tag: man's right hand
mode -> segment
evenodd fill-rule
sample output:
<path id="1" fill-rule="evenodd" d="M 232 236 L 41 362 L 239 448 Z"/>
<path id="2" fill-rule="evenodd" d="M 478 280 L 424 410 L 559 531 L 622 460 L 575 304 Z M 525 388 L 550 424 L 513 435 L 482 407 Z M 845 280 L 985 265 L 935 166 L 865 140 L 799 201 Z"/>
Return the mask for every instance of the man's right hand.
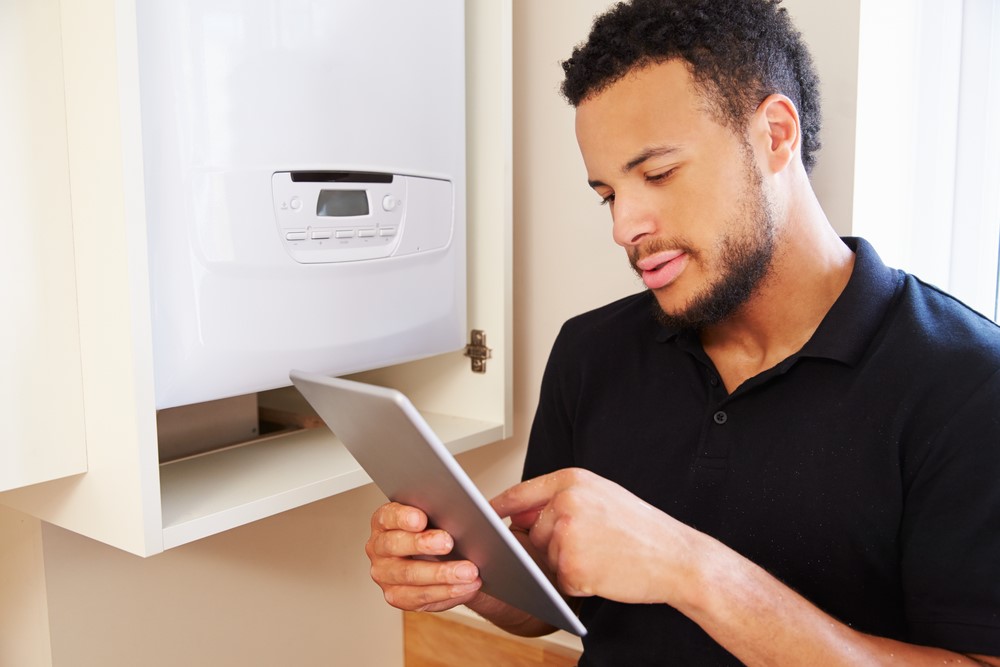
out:
<path id="1" fill-rule="evenodd" d="M 468 602 L 476 597 L 482 584 L 476 565 L 467 560 L 435 560 L 450 553 L 454 545 L 452 537 L 443 530 L 427 528 L 428 520 L 424 512 L 414 507 L 390 502 L 377 509 L 371 518 L 371 534 L 366 545 L 366 552 L 371 562 L 371 577 L 381 588 L 387 602 L 397 608 L 410 611 L 442 611 Z"/>

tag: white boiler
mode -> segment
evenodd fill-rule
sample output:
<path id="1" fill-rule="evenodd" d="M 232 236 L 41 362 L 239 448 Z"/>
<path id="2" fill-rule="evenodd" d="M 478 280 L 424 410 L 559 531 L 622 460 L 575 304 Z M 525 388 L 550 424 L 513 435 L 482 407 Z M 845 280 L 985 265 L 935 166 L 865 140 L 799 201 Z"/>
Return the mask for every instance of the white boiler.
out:
<path id="1" fill-rule="evenodd" d="M 464 16 L 462 0 L 138 0 L 137 9 L 140 95 L 157 409 L 260 391 L 287 384 L 292 367 L 338 375 L 460 349 L 466 337 Z"/>

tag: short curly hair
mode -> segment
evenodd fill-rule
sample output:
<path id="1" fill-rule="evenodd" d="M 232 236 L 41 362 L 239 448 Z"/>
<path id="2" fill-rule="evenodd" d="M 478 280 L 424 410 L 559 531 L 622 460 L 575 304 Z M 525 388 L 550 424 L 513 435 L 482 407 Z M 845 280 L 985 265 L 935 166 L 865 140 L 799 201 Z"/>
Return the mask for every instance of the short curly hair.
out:
<path id="1" fill-rule="evenodd" d="M 587 41 L 573 50 L 572 56 L 561 64 L 566 75 L 560 90 L 574 108 L 591 96 L 601 92 L 637 68 L 678 58 L 686 62 L 714 117 L 736 132 L 745 132 L 751 114 L 769 94 L 780 93 L 790 98 L 798 110 L 801 128 L 801 159 L 807 172 L 811 172 L 819 147 L 820 111 L 819 82 L 810 54 L 779 0 L 634 0 L 619 3 L 595 19 Z"/>

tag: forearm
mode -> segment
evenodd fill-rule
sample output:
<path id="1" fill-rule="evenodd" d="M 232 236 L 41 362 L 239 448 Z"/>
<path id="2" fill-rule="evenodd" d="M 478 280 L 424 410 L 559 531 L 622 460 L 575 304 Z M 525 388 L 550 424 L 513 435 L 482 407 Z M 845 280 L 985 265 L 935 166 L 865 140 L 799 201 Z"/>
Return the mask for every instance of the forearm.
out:
<path id="1" fill-rule="evenodd" d="M 997 665 L 988 658 L 975 658 L 939 649 L 909 644 L 857 632 L 823 612 L 759 567 L 711 538 L 704 535 L 695 576 L 681 587 L 677 608 L 697 623 L 718 642 L 748 666 L 810 664 L 830 666 L 887 665 L 908 665 L 976 664 Z"/>

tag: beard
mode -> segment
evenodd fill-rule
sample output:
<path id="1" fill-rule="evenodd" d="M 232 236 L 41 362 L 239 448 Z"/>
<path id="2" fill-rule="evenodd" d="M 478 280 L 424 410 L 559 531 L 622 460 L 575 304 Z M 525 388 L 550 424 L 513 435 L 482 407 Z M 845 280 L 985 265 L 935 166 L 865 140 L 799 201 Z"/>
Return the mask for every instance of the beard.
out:
<path id="1" fill-rule="evenodd" d="M 666 312 L 657 301 L 653 313 L 661 324 L 670 329 L 697 331 L 725 320 L 745 304 L 768 275 L 773 261 L 776 236 L 773 211 L 764 191 L 762 178 L 757 167 L 747 160 L 747 181 L 741 208 L 732 218 L 727 226 L 730 231 L 717 242 L 715 255 L 718 259 L 718 277 L 680 309 L 674 312 Z M 641 278 L 642 272 L 636 265 L 639 257 L 668 249 L 680 249 L 696 261 L 702 261 L 704 254 L 679 238 L 655 242 L 630 255 L 630 265 Z"/>

